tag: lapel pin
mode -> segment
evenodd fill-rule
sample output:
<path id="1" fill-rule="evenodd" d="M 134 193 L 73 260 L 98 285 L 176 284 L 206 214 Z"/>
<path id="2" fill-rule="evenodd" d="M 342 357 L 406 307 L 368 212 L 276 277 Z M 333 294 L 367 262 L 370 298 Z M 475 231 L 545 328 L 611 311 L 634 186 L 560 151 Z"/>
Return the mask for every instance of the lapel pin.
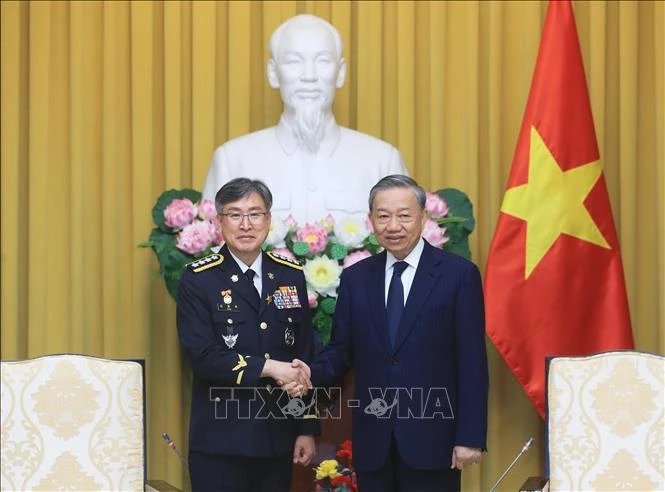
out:
<path id="1" fill-rule="evenodd" d="M 235 274 L 230 277 L 232 282 L 237 282 L 239 279 L 238 275 Z"/>
<path id="2" fill-rule="evenodd" d="M 272 272 L 270 272 L 266 275 L 268 275 L 269 279 L 273 280 L 275 276 L 274 275 Z"/>

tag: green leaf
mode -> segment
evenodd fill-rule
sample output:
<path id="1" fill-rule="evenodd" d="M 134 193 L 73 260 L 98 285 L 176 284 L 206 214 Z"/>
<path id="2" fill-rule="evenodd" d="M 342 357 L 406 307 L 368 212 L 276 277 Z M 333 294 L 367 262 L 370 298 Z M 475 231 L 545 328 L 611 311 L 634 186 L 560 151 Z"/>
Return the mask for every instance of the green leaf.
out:
<path id="1" fill-rule="evenodd" d="M 454 188 L 445 188 L 435 191 L 442 199 L 444 199 L 449 209 L 449 215 L 455 217 L 465 219 L 462 223 L 465 229 L 470 233 L 475 229 L 475 220 L 473 214 L 473 206 L 467 195 L 463 192 Z"/>
<path id="2" fill-rule="evenodd" d="M 312 318 L 312 322 L 315 330 L 319 333 L 321 342 L 324 346 L 328 344 L 330 340 L 331 334 L 332 324 L 332 320 L 331 316 L 324 313 L 322 309 L 316 308 L 315 312 Z"/>
<path id="3" fill-rule="evenodd" d="M 328 297 L 325 298 L 319 302 L 319 307 L 324 313 L 329 315 L 333 315 L 335 311 L 336 302 L 336 298 Z"/>
<path id="4" fill-rule="evenodd" d="M 471 254 L 468 237 L 475 228 L 475 220 L 473 214 L 473 207 L 471 202 L 466 194 L 459 190 L 454 188 L 447 188 L 435 191 L 439 196 L 446 201 L 449 209 L 449 215 L 438 222 L 446 226 L 446 231 L 445 235 L 449 238 L 448 242 L 444 244 L 444 250 L 460 255 L 468 259 L 471 259 Z"/>
<path id="5" fill-rule="evenodd" d="M 347 247 L 341 244 L 337 243 L 332 243 L 329 249 L 329 254 L 332 259 L 337 260 L 341 260 L 347 256 L 348 252 Z"/>
<path id="6" fill-rule="evenodd" d="M 300 256 L 306 256 L 309 252 L 309 247 L 307 243 L 305 242 L 299 241 L 295 241 L 294 243 L 293 241 L 293 246 L 292 250 L 295 255 Z"/>
<path id="7" fill-rule="evenodd" d="M 153 221 L 161 230 L 169 232 L 173 229 L 165 225 L 164 210 L 174 199 L 182 199 L 187 198 L 194 203 L 200 201 L 202 195 L 198 191 L 191 189 L 182 189 L 180 190 L 170 189 L 161 194 L 152 210 L 152 215 Z"/>

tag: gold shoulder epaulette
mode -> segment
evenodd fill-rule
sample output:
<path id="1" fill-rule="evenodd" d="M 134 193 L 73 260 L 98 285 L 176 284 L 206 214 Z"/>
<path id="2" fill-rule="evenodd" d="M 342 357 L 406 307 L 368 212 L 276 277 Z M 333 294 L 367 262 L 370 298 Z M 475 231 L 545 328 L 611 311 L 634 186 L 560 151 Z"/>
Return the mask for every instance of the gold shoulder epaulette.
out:
<path id="1" fill-rule="evenodd" d="M 270 251 L 267 254 L 269 257 L 278 263 L 286 265 L 295 269 L 302 270 L 303 268 L 298 261 L 292 259 L 282 255 Z"/>
<path id="2" fill-rule="evenodd" d="M 220 264 L 224 261 L 224 256 L 220 254 L 212 254 L 187 264 L 187 268 L 191 270 L 192 272 L 197 273 L 204 271 Z"/>

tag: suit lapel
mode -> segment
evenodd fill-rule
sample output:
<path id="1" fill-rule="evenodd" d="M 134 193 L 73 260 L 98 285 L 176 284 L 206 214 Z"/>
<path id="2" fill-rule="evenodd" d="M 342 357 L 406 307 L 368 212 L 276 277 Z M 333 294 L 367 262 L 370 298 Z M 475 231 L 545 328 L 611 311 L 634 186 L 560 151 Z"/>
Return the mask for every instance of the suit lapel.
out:
<path id="1" fill-rule="evenodd" d="M 254 288 L 247 280 L 242 271 L 230 253 L 226 245 L 225 244 L 219 252 L 223 254 L 225 259 L 221 266 L 223 271 L 223 275 L 230 279 L 230 284 L 234 295 L 237 294 L 257 312 L 259 308 L 255 295 L 250 289 Z M 238 277 L 234 282 L 234 275 Z"/>
<path id="2" fill-rule="evenodd" d="M 374 257 L 372 263 L 369 267 L 370 271 L 366 278 L 366 285 L 372 322 L 376 331 L 377 335 L 387 352 L 391 353 L 388 333 L 385 300 L 385 275 L 386 253 L 382 253 Z"/>
<path id="3" fill-rule="evenodd" d="M 396 339 L 394 352 L 397 352 L 412 330 L 418 316 L 421 312 L 425 303 L 441 273 L 440 268 L 437 267 L 441 260 L 434 255 L 434 248 L 426 242 L 422 253 L 402 316 L 398 333 Z"/>

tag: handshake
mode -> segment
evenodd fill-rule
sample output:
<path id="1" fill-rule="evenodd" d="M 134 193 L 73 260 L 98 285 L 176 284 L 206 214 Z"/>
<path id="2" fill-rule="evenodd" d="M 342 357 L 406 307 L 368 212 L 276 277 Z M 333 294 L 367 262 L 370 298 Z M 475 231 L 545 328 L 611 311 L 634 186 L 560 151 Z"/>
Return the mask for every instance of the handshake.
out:
<path id="1" fill-rule="evenodd" d="M 264 367 L 261 376 L 266 377 L 270 377 L 276 381 L 278 385 L 292 397 L 302 397 L 312 388 L 311 379 L 311 371 L 308 365 L 299 359 L 295 359 L 291 362 L 284 362 L 271 359 L 267 359 Z"/>

